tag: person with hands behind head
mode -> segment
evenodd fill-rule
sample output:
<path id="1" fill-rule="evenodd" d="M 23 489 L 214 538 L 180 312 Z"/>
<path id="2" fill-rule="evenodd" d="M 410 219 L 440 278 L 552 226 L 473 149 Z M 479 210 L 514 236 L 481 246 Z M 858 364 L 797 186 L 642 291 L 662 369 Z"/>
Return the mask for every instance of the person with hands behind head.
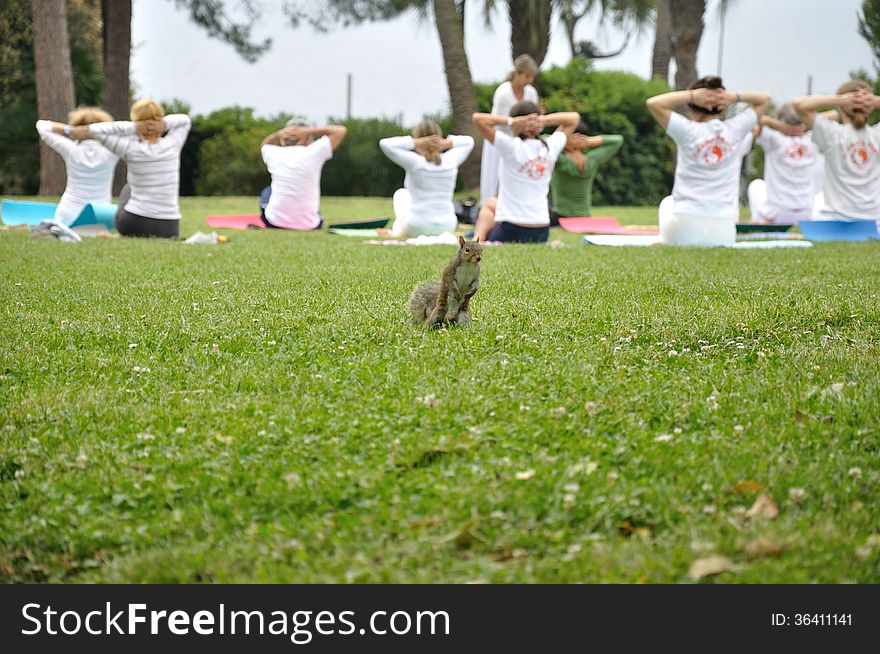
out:
<path id="1" fill-rule="evenodd" d="M 732 244 L 735 240 L 738 205 L 737 193 L 743 145 L 769 104 L 770 97 L 765 93 L 749 92 L 736 93 L 725 89 L 720 77 L 704 77 L 694 83 L 690 89 L 665 93 L 648 99 L 646 104 L 651 114 L 677 145 L 677 161 L 672 195 L 664 199 L 659 208 L 660 241 L 667 244 L 712 246 Z M 724 110 L 735 102 L 746 102 L 751 106 L 729 120 L 723 120 Z M 686 103 L 690 110 L 690 117 L 675 113 L 673 108 Z"/>
<path id="2" fill-rule="evenodd" d="M 62 157 L 65 163 L 67 178 L 66 186 L 52 219 L 69 226 L 77 219 L 85 206 L 91 203 L 109 204 L 112 200 L 112 184 L 115 168 L 119 157 L 90 136 L 86 127 L 92 123 L 112 121 L 112 117 L 102 109 L 95 107 L 81 107 L 69 113 L 67 125 L 42 119 L 36 122 L 36 128 L 42 140 Z M 80 138 L 75 139 L 74 134 Z"/>
<path id="3" fill-rule="evenodd" d="M 755 179 L 747 186 L 751 218 L 754 222 L 791 224 L 811 218 L 816 192 L 816 167 L 820 165 L 821 156 L 792 104 L 788 103 L 781 106 L 776 113 L 776 117 L 761 116 L 759 123 L 753 132 L 756 136 L 755 142 L 763 148 L 765 156 L 764 179 Z"/>
<path id="4" fill-rule="evenodd" d="M 261 154 L 271 176 L 271 186 L 264 190 L 260 197 L 261 217 L 267 227 L 306 231 L 320 229 L 324 221 L 319 212 L 320 196 L 320 179 L 323 166 L 346 137 L 347 128 L 340 125 L 330 125 L 322 127 L 309 127 L 292 119 L 281 129 L 267 136 L 261 144 Z"/>
<path id="5" fill-rule="evenodd" d="M 554 168 L 551 180 L 551 226 L 559 225 L 559 217 L 583 217 L 591 215 L 591 199 L 592 187 L 599 167 L 610 159 L 623 145 L 623 137 L 619 135 L 604 135 L 588 136 L 585 122 L 580 122 L 575 132 L 569 135 L 567 143 Z"/>
<path id="6" fill-rule="evenodd" d="M 160 103 L 146 99 L 135 102 L 130 111 L 131 121 L 102 122 L 74 129 L 74 138 L 90 136 L 118 155 L 128 166 L 127 183 L 121 191 L 115 221 L 116 230 L 123 236 L 174 238 L 179 236 L 180 211 L 179 206 L 180 154 L 192 124 L 186 114 L 174 114 L 166 116 Z"/>
<path id="7" fill-rule="evenodd" d="M 474 138 L 466 135 L 450 135 L 444 138 L 440 127 L 433 120 L 423 120 L 412 131 L 412 136 L 400 136 L 381 139 L 379 145 L 384 154 L 406 170 L 403 188 L 396 190 L 392 200 L 394 215 L 394 222 L 390 231 L 380 230 L 380 234 L 398 237 L 428 235 L 436 235 L 454 232 L 458 224 L 452 200 L 459 166 L 469 157 L 474 145 Z"/>
<path id="8" fill-rule="evenodd" d="M 840 87 L 835 96 L 806 96 L 795 99 L 793 104 L 807 129 L 812 129 L 813 142 L 825 156 L 823 203 L 819 217 L 876 220 L 880 217 L 880 125 L 867 125 L 870 114 L 880 107 L 880 97 L 874 94 L 866 83 L 860 80 L 851 80 Z M 822 109 L 838 109 L 842 124 L 816 115 Z"/>
<path id="9" fill-rule="evenodd" d="M 478 113 L 473 114 L 473 122 L 488 142 L 493 144 L 502 159 L 499 197 L 486 199 L 481 206 L 475 228 L 477 241 L 526 242 L 547 242 L 550 220 L 547 198 L 551 178 L 556 161 L 581 119 L 577 112 L 565 112 L 540 115 L 538 106 L 534 102 L 522 101 L 513 106 L 509 116 Z M 537 138 L 547 126 L 556 126 L 557 130 L 545 140 Z M 500 126 L 509 126 L 512 136 L 500 130 Z"/>

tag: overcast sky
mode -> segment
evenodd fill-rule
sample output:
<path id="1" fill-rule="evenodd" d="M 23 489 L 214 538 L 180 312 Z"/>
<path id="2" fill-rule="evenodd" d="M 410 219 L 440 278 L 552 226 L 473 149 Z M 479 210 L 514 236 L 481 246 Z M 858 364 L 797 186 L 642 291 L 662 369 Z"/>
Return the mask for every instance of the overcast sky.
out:
<path id="1" fill-rule="evenodd" d="M 272 37 L 273 45 L 254 65 L 244 62 L 230 46 L 211 39 L 169 0 L 134 0 L 132 73 L 138 96 L 167 100 L 176 97 L 189 103 L 197 114 L 232 105 L 253 106 L 262 115 L 287 111 L 321 123 L 329 117 L 345 117 L 347 73 L 353 74 L 352 114 L 357 117 L 402 116 L 406 125 L 414 123 L 425 114 L 449 111 L 440 44 L 432 21 L 420 22 L 411 13 L 393 21 L 317 33 L 307 25 L 291 29 L 280 10 L 281 0 L 260 0 L 264 12 L 253 34 L 256 38 Z M 857 14 L 862 0 L 735 0 L 726 18 L 722 72 L 727 88 L 768 91 L 779 103 L 806 92 L 808 75 L 813 75 L 813 93 L 831 93 L 856 68 L 872 69 L 872 53 L 857 31 Z M 496 14 L 493 30 L 486 30 L 479 10 L 482 0 L 468 0 L 470 7 L 466 28 L 466 48 L 475 82 L 500 80 L 512 66 L 506 15 Z M 649 74 L 653 32 L 647 28 L 619 57 L 596 61 L 596 68 L 626 70 L 645 77 Z M 717 72 L 720 29 L 716 0 L 709 0 L 698 61 L 700 75 Z M 617 49 L 625 34 L 612 27 L 598 27 L 598 15 L 578 25 L 577 39 L 591 39 L 604 49 Z M 569 61 L 569 49 L 561 26 L 556 26 L 544 68 Z"/>

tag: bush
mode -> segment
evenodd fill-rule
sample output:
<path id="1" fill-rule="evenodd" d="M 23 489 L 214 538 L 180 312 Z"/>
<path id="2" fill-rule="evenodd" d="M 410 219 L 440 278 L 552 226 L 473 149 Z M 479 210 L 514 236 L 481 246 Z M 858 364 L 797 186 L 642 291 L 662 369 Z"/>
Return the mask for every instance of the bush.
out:
<path id="1" fill-rule="evenodd" d="M 215 111 L 207 116 L 192 116 L 192 128 L 181 154 L 181 195 L 256 195 L 268 182 L 268 174 L 260 156 L 260 144 L 263 138 L 292 117 L 286 114 L 267 118 L 256 118 L 252 108 L 234 106 Z"/>
<path id="2" fill-rule="evenodd" d="M 195 181 L 195 190 L 198 195 L 248 195 L 257 196 L 263 188 L 269 184 L 270 176 L 261 157 L 260 144 L 269 131 L 260 126 L 252 125 L 241 130 L 233 130 L 225 131 L 204 141 L 200 150 L 200 171 Z"/>
<path id="3" fill-rule="evenodd" d="M 330 196 L 391 196 L 395 190 L 403 185 L 404 171 L 384 155 L 377 144 L 380 139 L 391 136 L 409 134 L 408 130 L 398 123 L 387 119 L 352 119 L 342 122 L 348 129 L 347 136 L 330 161 L 325 164 L 321 180 L 321 193 Z"/>

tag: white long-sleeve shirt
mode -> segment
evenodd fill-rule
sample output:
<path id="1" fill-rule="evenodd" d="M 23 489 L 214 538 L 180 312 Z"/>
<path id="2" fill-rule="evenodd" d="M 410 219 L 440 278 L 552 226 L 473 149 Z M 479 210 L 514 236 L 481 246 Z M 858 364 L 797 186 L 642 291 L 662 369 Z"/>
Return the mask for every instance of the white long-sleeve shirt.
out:
<path id="1" fill-rule="evenodd" d="M 457 224 L 452 199 L 455 188 L 458 169 L 470 154 L 474 146 L 474 138 L 466 135 L 448 135 L 453 147 L 441 154 L 441 164 L 430 163 L 422 154 L 416 153 L 413 136 L 388 137 L 380 140 L 379 145 L 384 154 L 406 171 L 404 186 L 411 194 L 411 206 L 408 225 L 422 229 Z"/>
<path id="2" fill-rule="evenodd" d="M 180 220 L 179 201 L 180 153 L 188 135 L 191 125 L 190 117 L 183 114 L 173 114 L 164 117 L 167 133 L 154 144 L 137 138 L 135 122 L 119 121 L 90 124 L 90 134 L 121 157 L 128 166 L 128 181 L 132 195 L 124 208 L 130 213 L 149 218 L 175 220 Z"/>
<path id="3" fill-rule="evenodd" d="M 65 190 L 60 200 L 54 216 L 56 220 L 68 225 L 73 223 L 87 204 L 94 203 L 110 203 L 112 199 L 112 184 L 115 166 L 120 158 L 98 142 L 93 140 L 75 141 L 52 131 L 52 121 L 41 120 L 36 122 L 36 128 L 42 140 L 62 157 L 66 165 L 67 179 Z"/>

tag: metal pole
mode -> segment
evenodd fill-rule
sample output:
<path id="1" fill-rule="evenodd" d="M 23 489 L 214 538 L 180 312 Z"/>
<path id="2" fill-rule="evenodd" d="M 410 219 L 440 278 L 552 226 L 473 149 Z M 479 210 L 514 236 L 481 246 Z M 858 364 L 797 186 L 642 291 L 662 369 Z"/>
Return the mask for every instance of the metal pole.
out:
<path id="1" fill-rule="evenodd" d="M 722 76 L 723 51 L 724 47 L 725 21 L 726 10 L 722 2 L 720 18 L 720 34 L 718 56 L 717 72 L 716 73 L 717 76 Z"/>
<path id="2" fill-rule="evenodd" d="M 346 93 L 346 119 L 349 120 L 351 119 L 351 113 L 352 91 L 352 74 L 348 72 L 347 76 Z"/>
<path id="3" fill-rule="evenodd" d="M 808 75 L 807 86 L 807 95 L 812 95 L 812 84 L 813 80 L 812 75 Z"/>

